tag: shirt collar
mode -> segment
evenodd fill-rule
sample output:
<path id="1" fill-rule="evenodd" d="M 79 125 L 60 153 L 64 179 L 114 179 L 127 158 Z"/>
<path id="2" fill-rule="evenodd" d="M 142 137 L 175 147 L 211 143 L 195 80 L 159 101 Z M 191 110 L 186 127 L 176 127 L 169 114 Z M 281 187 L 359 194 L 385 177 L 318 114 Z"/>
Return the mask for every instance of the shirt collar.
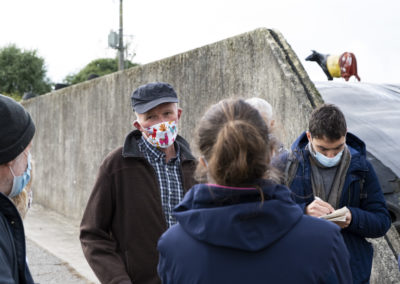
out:
<path id="1" fill-rule="evenodd" d="M 156 160 L 166 159 L 165 158 L 165 153 L 159 149 L 151 145 L 142 134 L 139 144 L 142 149 L 141 150 L 146 152 L 147 154 L 151 156 Z M 174 145 L 176 153 L 176 157 L 172 158 L 171 161 L 175 161 L 175 159 L 179 159 L 180 155 L 180 148 L 178 143 L 174 143 Z"/>

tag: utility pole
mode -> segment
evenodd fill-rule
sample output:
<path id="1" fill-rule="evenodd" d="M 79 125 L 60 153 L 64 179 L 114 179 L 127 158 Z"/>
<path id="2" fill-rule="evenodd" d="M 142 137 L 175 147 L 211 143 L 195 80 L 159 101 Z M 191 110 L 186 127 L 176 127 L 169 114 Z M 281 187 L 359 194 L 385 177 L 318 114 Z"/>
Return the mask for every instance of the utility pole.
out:
<path id="1" fill-rule="evenodd" d="M 123 42 L 123 0 L 120 0 L 120 5 L 119 26 L 119 31 L 118 35 L 117 32 L 111 30 L 108 36 L 108 46 L 114 49 L 118 50 L 118 70 L 124 70 L 124 54 L 125 48 Z"/>
<path id="2" fill-rule="evenodd" d="M 120 4 L 119 31 L 119 42 L 118 46 L 119 58 L 119 70 L 124 70 L 124 54 L 123 35 L 123 0 L 120 0 Z"/>

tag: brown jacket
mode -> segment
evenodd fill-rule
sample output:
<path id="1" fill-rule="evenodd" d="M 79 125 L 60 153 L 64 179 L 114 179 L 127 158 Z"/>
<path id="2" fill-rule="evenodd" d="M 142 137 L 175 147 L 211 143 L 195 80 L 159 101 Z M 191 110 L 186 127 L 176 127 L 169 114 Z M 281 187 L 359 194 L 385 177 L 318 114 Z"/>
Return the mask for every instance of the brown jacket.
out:
<path id="1" fill-rule="evenodd" d="M 106 157 L 101 166 L 92 192 L 82 219 L 80 230 L 80 239 L 85 257 L 99 279 L 103 283 L 160 283 L 157 273 L 158 255 L 156 248 L 158 239 L 167 228 L 162 206 L 159 186 L 155 171 L 138 149 L 137 140 L 142 134 L 136 130 L 129 134 L 123 146 L 113 151 Z M 176 140 L 180 147 L 182 180 L 185 192 L 194 185 L 193 175 L 195 167 L 195 160 L 190 151 L 189 144 L 179 135 Z"/>

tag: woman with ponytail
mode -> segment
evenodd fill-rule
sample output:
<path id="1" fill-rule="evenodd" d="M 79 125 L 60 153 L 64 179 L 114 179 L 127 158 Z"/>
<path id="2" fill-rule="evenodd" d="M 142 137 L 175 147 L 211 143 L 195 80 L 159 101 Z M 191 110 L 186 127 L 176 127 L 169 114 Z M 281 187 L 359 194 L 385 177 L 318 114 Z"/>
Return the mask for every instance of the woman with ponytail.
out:
<path id="1" fill-rule="evenodd" d="M 183 200 L 173 211 L 178 223 L 163 234 L 158 243 L 160 255 L 158 270 L 162 283 L 187 284 L 202 283 L 206 284 L 223 283 L 352 283 L 349 265 L 349 256 L 340 233 L 340 228 L 333 223 L 305 215 L 293 201 L 289 190 L 284 186 L 277 184 L 270 166 L 272 143 L 269 139 L 268 128 L 258 111 L 244 101 L 228 99 L 213 105 L 205 114 L 199 123 L 196 140 L 200 156 L 197 171 L 197 178 L 202 184 L 195 185 L 186 195 Z"/>

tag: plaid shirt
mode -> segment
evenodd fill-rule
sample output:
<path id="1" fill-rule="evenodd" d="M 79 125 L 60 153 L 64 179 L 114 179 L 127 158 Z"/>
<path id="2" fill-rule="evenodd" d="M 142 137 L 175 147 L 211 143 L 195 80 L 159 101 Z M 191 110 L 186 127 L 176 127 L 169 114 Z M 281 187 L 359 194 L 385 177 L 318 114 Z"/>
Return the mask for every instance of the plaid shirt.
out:
<path id="1" fill-rule="evenodd" d="M 144 155 L 147 160 L 153 167 L 156 173 L 160 187 L 162 205 L 168 228 L 176 223 L 176 220 L 172 213 L 173 208 L 182 200 L 184 193 L 181 177 L 180 162 L 180 152 L 179 145 L 175 142 L 176 150 L 176 156 L 168 161 L 168 163 L 165 162 L 165 153 L 153 146 L 142 136 L 140 140 L 138 140 L 138 145 L 140 150 Z"/>

